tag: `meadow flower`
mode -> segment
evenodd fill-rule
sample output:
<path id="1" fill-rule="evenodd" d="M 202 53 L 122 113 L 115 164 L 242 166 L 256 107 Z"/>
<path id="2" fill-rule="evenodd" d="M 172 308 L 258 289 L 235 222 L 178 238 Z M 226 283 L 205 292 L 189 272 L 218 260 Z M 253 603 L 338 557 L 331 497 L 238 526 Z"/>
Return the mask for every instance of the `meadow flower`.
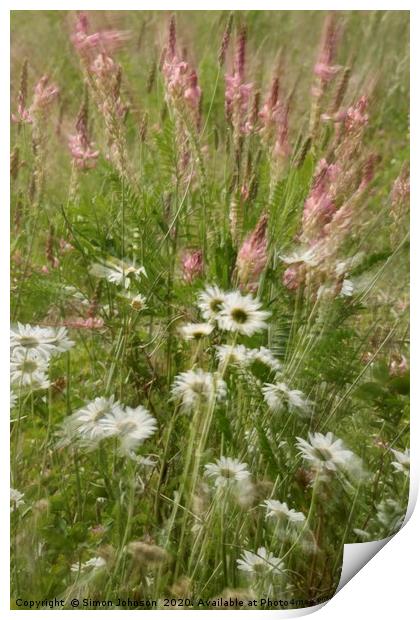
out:
<path id="1" fill-rule="evenodd" d="M 408 477 L 410 474 L 410 451 L 408 448 L 403 452 L 392 449 L 392 453 L 393 453 L 396 460 L 391 463 L 393 466 L 396 472 L 400 472 L 404 473 L 404 475 Z"/>
<path id="2" fill-rule="evenodd" d="M 113 395 L 110 398 L 98 397 L 75 412 L 64 421 L 64 437 L 60 445 L 65 445 L 65 438 L 79 440 L 84 444 L 93 447 L 100 441 L 111 434 L 109 429 L 105 425 L 105 416 L 122 411 L 122 406 L 119 401 L 115 401 Z"/>
<path id="3" fill-rule="evenodd" d="M 75 563 L 71 565 L 71 572 L 84 572 L 102 569 L 106 566 L 106 560 L 101 557 L 94 557 L 89 560 L 83 563 Z"/>
<path id="4" fill-rule="evenodd" d="M 238 277 L 241 287 L 250 288 L 256 288 L 259 277 L 266 265 L 268 256 L 267 255 L 268 240 L 267 239 L 267 227 L 268 217 L 264 213 L 259 220 L 255 228 L 244 241 L 237 255 L 236 265 Z"/>
<path id="5" fill-rule="evenodd" d="M 204 371 L 198 367 L 198 369 L 186 371 L 181 373 L 176 377 L 171 390 L 173 398 L 180 400 L 184 410 L 191 411 L 202 403 L 207 403 L 213 399 L 220 400 L 226 396 L 226 383 L 216 374 Z"/>
<path id="6" fill-rule="evenodd" d="M 149 437 L 155 433 L 157 426 L 157 420 L 141 405 L 135 408 L 125 407 L 124 410 L 120 407 L 113 407 L 112 410 L 106 413 L 102 421 L 103 428 L 107 436 L 115 436 L 119 438 L 122 452 L 129 455 L 132 452 Z"/>
<path id="7" fill-rule="evenodd" d="M 340 292 L 339 295 L 341 297 L 349 297 L 353 295 L 354 291 L 354 286 L 353 282 L 349 279 L 343 279 Z"/>
<path id="8" fill-rule="evenodd" d="M 170 559 L 170 555 L 165 549 L 154 544 L 150 544 L 142 541 L 132 541 L 127 546 L 128 553 L 141 565 L 156 566 L 163 564 Z"/>
<path id="9" fill-rule="evenodd" d="M 10 492 L 10 510 L 11 512 L 15 510 L 20 506 L 24 504 L 24 499 L 23 501 L 24 494 L 17 490 L 11 487 Z"/>
<path id="10" fill-rule="evenodd" d="M 252 349 L 248 350 L 248 358 L 250 362 L 258 362 L 262 364 L 274 372 L 278 372 L 282 369 L 282 365 L 273 354 L 271 350 L 262 346 L 257 349 Z"/>
<path id="11" fill-rule="evenodd" d="M 209 320 L 218 318 L 223 307 L 227 293 L 223 291 L 216 285 L 206 286 L 206 289 L 200 293 L 198 300 L 198 305 L 204 318 Z"/>
<path id="12" fill-rule="evenodd" d="M 226 294 L 221 312 L 217 318 L 219 328 L 228 331 L 233 331 L 243 335 L 250 336 L 267 328 L 266 319 L 270 316 L 269 312 L 261 310 L 261 302 L 256 298 L 254 298 L 250 295 L 241 295 L 238 291 Z"/>
<path id="13" fill-rule="evenodd" d="M 96 263 L 91 266 L 89 273 L 94 276 L 100 278 L 104 278 L 111 283 L 129 289 L 132 279 L 139 279 L 143 276 L 147 277 L 146 271 L 143 266 L 138 267 L 133 263 L 123 261 L 115 258 L 111 258 L 103 263 Z"/>
<path id="14" fill-rule="evenodd" d="M 49 77 L 45 75 L 40 78 L 35 87 L 33 101 L 29 112 L 32 117 L 37 112 L 41 112 L 45 113 L 50 105 L 56 100 L 59 94 L 59 89 L 57 85 L 49 83 Z"/>
<path id="15" fill-rule="evenodd" d="M 225 487 L 237 483 L 247 481 L 250 477 L 247 464 L 231 458 L 223 456 L 214 463 L 206 464 L 205 467 L 205 475 L 215 479 L 214 483 L 216 487 Z"/>
<path id="16" fill-rule="evenodd" d="M 197 340 L 210 335 L 214 329 L 214 325 L 207 323 L 190 323 L 184 325 L 180 327 L 180 331 L 185 340 Z"/>
<path id="17" fill-rule="evenodd" d="M 307 412 L 311 404 L 306 398 L 303 392 L 299 390 L 292 390 L 284 382 L 278 382 L 274 384 L 265 383 L 262 389 L 264 400 L 272 411 L 280 411 L 286 404 L 290 410 L 297 409 L 305 413 Z"/>
<path id="18" fill-rule="evenodd" d="M 269 499 L 271 500 L 265 500 L 262 505 L 266 508 L 267 512 L 266 514 L 266 518 L 273 518 L 282 523 L 289 522 L 295 524 L 301 524 L 305 521 L 306 517 L 302 512 L 298 512 L 293 509 L 289 509 L 287 503 L 276 500 Z"/>
<path id="19" fill-rule="evenodd" d="M 263 547 L 258 548 L 256 553 L 248 551 L 243 551 L 241 558 L 237 559 L 237 563 L 239 570 L 246 572 L 253 573 L 257 575 L 262 575 L 271 573 L 274 574 L 281 574 L 284 570 L 284 564 L 280 558 L 276 557 Z"/>
<path id="20" fill-rule="evenodd" d="M 316 471 L 322 474 L 327 473 L 336 472 L 341 469 L 349 471 L 353 470 L 358 464 L 358 459 L 353 452 L 345 448 L 341 439 L 337 439 L 330 431 L 325 435 L 318 432 L 314 433 L 309 433 L 309 442 L 298 436 L 296 445 L 302 457 L 310 463 Z"/>
<path id="21" fill-rule="evenodd" d="M 83 170 L 95 168 L 100 151 L 94 148 L 94 143 L 89 141 L 81 132 L 68 136 L 68 143 L 69 149 L 76 167 Z"/>
<path id="22" fill-rule="evenodd" d="M 222 366 L 227 366 L 232 364 L 239 366 L 246 366 L 249 362 L 250 350 L 243 345 L 219 345 L 215 347 L 216 349 L 216 356 Z"/>
<path id="23" fill-rule="evenodd" d="M 202 275 L 204 266 L 203 263 L 203 255 L 201 250 L 193 250 L 185 253 L 182 259 L 183 279 L 188 283 L 190 283 L 199 276 Z"/>
<path id="24" fill-rule="evenodd" d="M 385 527 L 387 532 L 387 537 L 401 528 L 403 524 L 406 513 L 406 508 L 402 506 L 400 502 L 394 499 L 388 498 L 382 500 L 377 507 L 377 519 L 381 525 Z"/>
<path id="25" fill-rule="evenodd" d="M 88 18 L 85 12 L 81 11 L 78 14 L 71 40 L 75 48 L 83 58 L 89 58 L 92 54 L 99 51 L 111 53 L 123 45 L 131 36 L 130 32 L 118 30 L 104 30 L 95 32 L 89 34 L 89 23 Z"/>
<path id="26" fill-rule="evenodd" d="M 319 258 L 317 255 L 315 247 L 308 247 L 303 246 L 293 252 L 289 255 L 279 255 L 280 260 L 287 264 L 291 265 L 296 264 L 303 263 L 309 266 L 315 266 L 318 262 Z"/>
<path id="27" fill-rule="evenodd" d="M 45 328 L 38 326 L 25 325 L 18 323 L 17 327 L 11 330 L 10 344 L 11 348 L 19 347 L 28 350 L 35 350 L 46 357 L 59 353 L 65 352 L 74 346 L 74 342 L 68 339 L 67 331 L 63 326 L 57 329 L 51 328 Z"/>
<path id="28" fill-rule="evenodd" d="M 48 370 L 48 359 L 38 351 L 33 349 L 25 349 L 21 347 L 15 347 L 12 351 L 10 366 L 11 383 L 23 387 L 27 387 L 33 389 L 43 389 L 49 387 L 49 382 L 47 374 Z"/>

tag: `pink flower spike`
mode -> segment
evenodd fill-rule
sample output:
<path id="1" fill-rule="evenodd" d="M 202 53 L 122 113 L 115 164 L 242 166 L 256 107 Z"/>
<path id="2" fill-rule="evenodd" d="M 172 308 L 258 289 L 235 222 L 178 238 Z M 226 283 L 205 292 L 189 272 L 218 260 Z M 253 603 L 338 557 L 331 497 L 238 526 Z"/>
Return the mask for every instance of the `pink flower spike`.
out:
<path id="1" fill-rule="evenodd" d="M 242 245 L 238 253 L 236 264 L 239 281 L 242 287 L 247 288 L 256 284 L 267 263 L 267 249 L 268 245 L 267 236 L 267 228 L 268 218 L 266 214 L 263 214 L 257 224 L 255 228 L 245 240 Z"/>
<path id="2" fill-rule="evenodd" d="M 203 273 L 204 266 L 203 263 L 203 255 L 201 250 L 193 250 L 185 253 L 182 260 L 183 278 L 186 282 L 190 283 L 199 276 Z"/>

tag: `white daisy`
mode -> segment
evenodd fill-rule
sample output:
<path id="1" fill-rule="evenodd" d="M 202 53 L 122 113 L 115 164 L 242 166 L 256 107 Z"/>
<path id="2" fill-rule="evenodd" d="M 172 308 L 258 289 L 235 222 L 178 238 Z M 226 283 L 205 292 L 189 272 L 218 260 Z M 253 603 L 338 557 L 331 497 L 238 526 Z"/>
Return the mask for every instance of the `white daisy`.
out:
<path id="1" fill-rule="evenodd" d="M 307 413 L 311 403 L 306 398 L 303 392 L 299 390 L 292 390 L 284 383 L 278 382 L 274 384 L 265 383 L 262 389 L 264 399 L 270 409 L 274 411 L 280 411 L 286 404 L 290 410 L 298 409 L 304 413 Z"/>
<path id="2" fill-rule="evenodd" d="M 23 387 L 29 387 L 32 389 L 43 389 L 49 387 L 49 381 L 47 376 L 48 368 L 48 360 L 35 349 L 26 349 L 19 347 L 15 347 L 12 351 L 10 366 L 11 383 Z"/>
<path id="3" fill-rule="evenodd" d="M 261 347 L 258 349 L 250 349 L 248 355 L 251 362 L 257 361 L 266 366 L 271 370 L 277 372 L 281 370 L 282 366 L 280 362 L 276 359 L 271 350 L 265 347 Z"/>
<path id="4" fill-rule="evenodd" d="M 387 530 L 387 536 L 401 528 L 405 518 L 406 513 L 406 509 L 396 500 L 390 498 L 382 500 L 378 505 L 377 510 L 377 519 Z"/>
<path id="5" fill-rule="evenodd" d="M 246 572 L 253 573 L 258 575 L 271 573 L 276 574 L 282 573 L 284 569 L 284 564 L 281 559 L 276 557 L 271 553 L 267 551 L 265 547 L 258 548 L 256 553 L 248 551 L 243 551 L 241 558 L 237 559 L 237 564 L 239 569 Z"/>
<path id="6" fill-rule="evenodd" d="M 221 401 L 226 395 L 226 383 L 214 373 L 206 372 L 199 368 L 198 369 L 186 371 L 181 373 L 176 377 L 171 390 L 172 394 L 175 399 L 180 399 L 182 406 L 185 410 L 192 410 L 200 404 L 208 402 L 214 398 Z"/>
<path id="7" fill-rule="evenodd" d="M 309 433 L 309 442 L 301 438 L 297 438 L 297 446 L 303 458 L 311 463 L 314 468 L 321 473 L 335 472 L 340 469 L 351 470 L 358 464 L 358 457 L 351 451 L 345 448 L 341 439 L 337 439 L 330 431 L 325 435 L 317 432 L 315 433 Z"/>
<path id="8" fill-rule="evenodd" d="M 180 331 L 185 340 L 197 340 L 202 338 L 211 334 L 214 329 L 214 326 L 207 323 L 190 323 L 184 325 L 180 327 Z"/>
<path id="9" fill-rule="evenodd" d="M 217 319 L 219 327 L 223 330 L 237 332 L 243 335 L 250 336 L 258 332 L 267 328 L 266 319 L 270 316 L 269 312 L 261 310 L 261 302 L 250 295 L 242 295 L 238 292 L 233 292 L 226 295 L 222 309 Z"/>
<path id="10" fill-rule="evenodd" d="M 243 345 L 221 345 L 216 347 L 216 356 L 222 366 L 227 366 L 232 364 L 239 366 L 246 366 L 249 361 L 249 354 L 250 350 Z"/>
<path id="11" fill-rule="evenodd" d="M 105 416 L 122 411 L 122 405 L 111 396 L 110 398 L 98 397 L 78 410 L 65 420 L 63 426 L 64 436 L 60 444 L 62 446 L 70 442 L 74 439 L 79 439 L 83 444 L 94 446 L 103 439 L 111 435 L 105 424 Z M 65 441 L 66 436 L 70 441 Z"/>
<path id="12" fill-rule="evenodd" d="M 354 291 L 354 286 L 353 282 L 349 279 L 344 279 L 342 283 L 342 285 L 340 293 L 340 297 L 349 297 L 353 295 Z"/>
<path id="13" fill-rule="evenodd" d="M 19 347 L 30 350 L 36 350 L 47 357 L 57 353 L 65 352 L 74 346 L 74 342 L 68 339 L 66 328 L 62 327 L 57 329 L 49 327 L 45 328 L 38 326 L 25 325 L 18 323 L 17 327 L 11 330 L 10 345 L 12 349 Z"/>
<path id="14" fill-rule="evenodd" d="M 106 560 L 101 557 L 94 557 L 89 560 L 83 563 L 76 563 L 72 564 L 71 569 L 72 572 L 85 572 L 89 570 L 97 570 L 106 567 Z"/>
<path id="15" fill-rule="evenodd" d="M 216 319 L 219 315 L 223 307 L 226 293 L 217 286 L 207 286 L 205 290 L 199 294 L 198 305 L 204 318 L 208 320 L 212 319 Z"/>
<path id="16" fill-rule="evenodd" d="M 24 494 L 15 489 L 11 488 L 10 491 L 10 510 L 13 511 L 17 509 L 20 506 L 24 504 L 24 499 L 23 501 Z"/>
<path id="17" fill-rule="evenodd" d="M 267 509 L 266 518 L 275 518 L 278 522 L 282 523 L 289 522 L 296 524 L 300 524 L 305 522 L 305 516 L 302 512 L 298 512 L 293 509 L 289 509 L 287 503 L 276 500 L 265 500 L 262 505 Z"/>
<path id="18" fill-rule="evenodd" d="M 393 449 L 391 450 L 397 460 L 391 463 L 395 469 L 396 472 L 402 472 L 408 477 L 410 473 L 410 451 L 411 450 L 407 449 L 403 452 Z"/>
<path id="19" fill-rule="evenodd" d="M 247 464 L 231 458 L 222 456 L 216 463 L 205 464 L 205 475 L 210 477 L 215 478 L 214 483 L 216 487 L 225 487 L 236 483 L 245 481 L 249 479 L 250 475 Z"/>
<path id="20" fill-rule="evenodd" d="M 140 294 L 138 294 L 132 297 L 129 297 L 131 307 L 135 310 L 138 311 L 143 310 L 147 308 L 146 301 L 146 297 Z"/>
<path id="21" fill-rule="evenodd" d="M 127 407 L 123 410 L 119 408 L 115 408 L 105 416 L 102 424 L 108 436 L 117 436 L 121 443 L 121 449 L 123 453 L 128 454 L 132 452 L 146 439 L 153 435 L 157 427 L 157 421 L 142 405 L 135 408 Z"/>
<path id="22" fill-rule="evenodd" d="M 100 278 L 104 278 L 111 283 L 125 288 L 129 288 L 132 279 L 139 279 L 143 274 L 146 278 L 147 276 L 144 266 L 137 267 L 134 263 L 128 262 L 115 258 L 111 258 L 103 263 L 96 263 L 91 266 L 89 273 L 94 276 Z"/>
<path id="23" fill-rule="evenodd" d="M 300 248 L 288 256 L 283 255 L 279 255 L 279 259 L 283 261 L 284 263 L 289 264 L 304 263 L 310 266 L 314 266 L 318 263 L 319 259 L 316 255 L 315 249 L 313 248 L 305 249 L 307 248 Z"/>

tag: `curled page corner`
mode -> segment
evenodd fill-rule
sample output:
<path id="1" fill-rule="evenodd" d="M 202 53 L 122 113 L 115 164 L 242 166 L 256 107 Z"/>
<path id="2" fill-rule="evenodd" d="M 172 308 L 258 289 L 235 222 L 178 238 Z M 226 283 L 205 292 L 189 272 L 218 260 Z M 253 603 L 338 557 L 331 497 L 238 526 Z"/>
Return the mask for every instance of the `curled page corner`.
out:
<path id="1" fill-rule="evenodd" d="M 335 595 L 380 551 L 392 538 L 394 536 L 391 536 L 384 539 L 373 541 L 358 543 L 350 543 L 344 545 L 342 566 L 342 570 L 340 580 Z"/>
<path id="2" fill-rule="evenodd" d="M 418 495 L 418 486 L 417 481 L 412 478 L 410 484 L 409 497 L 405 517 L 401 527 L 396 533 L 386 538 L 374 541 L 358 543 L 350 543 L 344 545 L 341 577 L 336 591 L 334 596 L 382 549 L 394 536 L 398 535 L 402 528 L 406 525 L 413 513 L 416 503 Z"/>

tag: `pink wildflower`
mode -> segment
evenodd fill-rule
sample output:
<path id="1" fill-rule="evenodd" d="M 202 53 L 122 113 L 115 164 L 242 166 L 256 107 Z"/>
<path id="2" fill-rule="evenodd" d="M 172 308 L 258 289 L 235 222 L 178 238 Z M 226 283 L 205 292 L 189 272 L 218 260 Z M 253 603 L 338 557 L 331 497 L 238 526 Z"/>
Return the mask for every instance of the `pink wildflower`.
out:
<path id="1" fill-rule="evenodd" d="M 59 94 L 59 89 L 57 85 L 53 84 L 49 84 L 49 78 L 47 75 L 43 75 L 35 86 L 34 96 L 30 111 L 32 112 L 39 111 L 45 111 L 55 100 Z"/>
<path id="2" fill-rule="evenodd" d="M 78 329 L 100 329 L 104 326 L 104 322 L 102 318 L 98 317 L 94 317 L 84 318 L 81 317 L 76 319 L 67 321 L 65 322 L 65 326 Z"/>
<path id="3" fill-rule="evenodd" d="M 244 241 L 238 253 L 236 264 L 237 272 L 239 281 L 242 287 L 255 287 L 259 277 L 266 265 L 267 261 L 267 248 L 268 244 L 267 237 L 267 226 L 268 218 L 266 214 L 263 214 L 257 224 L 255 228 Z"/>
<path id="4" fill-rule="evenodd" d="M 186 282 L 190 283 L 199 276 L 203 273 L 204 266 L 203 263 L 203 255 L 201 250 L 193 250 L 185 253 L 182 260 L 183 278 Z"/>
<path id="5" fill-rule="evenodd" d="M 325 21 L 323 35 L 319 55 L 314 68 L 314 73 L 323 82 L 327 82 L 331 80 L 341 68 L 340 66 L 332 64 L 335 56 L 339 37 L 339 32 L 336 26 L 334 14 L 330 12 Z"/>
<path id="6" fill-rule="evenodd" d="M 408 368 L 408 363 L 406 358 L 403 354 L 399 356 L 394 356 L 394 359 L 392 359 L 389 369 L 390 369 L 390 374 L 394 376 L 399 376 L 403 375 L 407 372 Z"/>
<path id="7" fill-rule="evenodd" d="M 79 12 L 77 18 L 74 31 L 71 36 L 71 40 L 75 48 L 84 59 L 88 59 L 99 53 L 110 54 L 122 46 L 131 36 L 128 31 L 110 30 L 99 31 L 88 35 L 89 25 L 87 14 L 83 12 Z"/>
<path id="8" fill-rule="evenodd" d="M 366 111 L 368 103 L 367 96 L 362 96 L 357 103 L 353 106 L 348 108 L 346 112 L 345 122 L 344 120 L 346 131 L 349 133 L 356 133 L 359 131 L 368 123 L 369 117 Z"/>
<path id="9" fill-rule="evenodd" d="M 93 143 L 89 143 L 81 133 L 69 136 L 68 143 L 69 147 L 75 166 L 80 169 L 84 169 L 95 168 L 99 154 L 99 150 L 92 150 Z"/>
<path id="10" fill-rule="evenodd" d="M 315 174 L 315 179 L 309 194 L 305 202 L 303 216 L 303 228 L 304 236 L 308 239 L 314 240 L 323 232 L 323 228 L 331 219 L 335 213 L 334 194 L 334 184 L 340 172 L 339 167 L 335 164 L 327 164 L 326 160 L 322 159 L 318 164 Z"/>
<path id="11" fill-rule="evenodd" d="M 292 265 L 286 269 L 283 275 L 283 282 L 284 286 L 290 290 L 296 290 L 300 286 L 302 282 L 300 265 Z"/>
<path id="12" fill-rule="evenodd" d="M 251 132 L 253 128 L 249 118 L 249 104 L 253 86 L 252 82 L 246 83 L 245 76 L 246 30 L 242 29 L 237 45 L 233 70 L 231 74 L 226 74 L 225 79 L 225 109 L 227 118 L 231 121 L 236 133 L 236 139 L 241 134 L 247 134 Z"/>

